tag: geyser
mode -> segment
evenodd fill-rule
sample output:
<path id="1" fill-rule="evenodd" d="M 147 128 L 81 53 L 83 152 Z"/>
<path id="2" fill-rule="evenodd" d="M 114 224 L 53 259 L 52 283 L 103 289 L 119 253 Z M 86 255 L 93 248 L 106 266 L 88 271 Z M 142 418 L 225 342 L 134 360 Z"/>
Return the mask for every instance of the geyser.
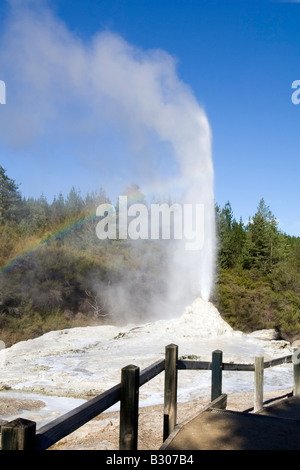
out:
<path id="1" fill-rule="evenodd" d="M 209 300 L 213 288 L 216 244 L 215 221 L 214 194 L 214 177 L 211 146 L 211 134 L 208 122 L 203 111 L 195 104 L 189 116 L 189 125 L 182 137 L 179 156 L 182 172 L 182 183 L 184 188 L 183 197 L 183 202 L 194 205 L 203 203 L 204 211 L 203 236 L 203 246 L 199 250 L 188 254 L 182 245 L 178 247 L 174 255 L 177 266 L 177 272 L 173 274 L 175 278 L 174 284 L 190 293 L 193 298 L 200 296 L 205 300 Z"/>
<path id="2" fill-rule="evenodd" d="M 8 114 L 0 134 L 4 144 L 20 149 L 31 147 L 40 165 L 42 155 L 44 168 L 51 168 L 56 180 L 67 173 L 66 166 L 79 178 L 71 184 L 90 191 L 94 189 L 96 182 L 107 190 L 107 185 L 118 180 L 120 189 L 108 188 L 119 196 L 131 181 L 137 182 L 143 192 L 146 187 L 152 195 L 157 186 L 171 188 L 177 187 L 176 202 L 204 206 L 203 248 L 189 252 L 185 248 L 185 240 L 169 249 L 164 270 L 169 279 L 168 292 L 163 294 L 164 304 L 171 304 L 170 313 L 176 305 L 179 311 L 200 295 L 205 301 L 210 298 L 213 284 L 215 249 L 214 182 L 211 144 L 211 131 L 205 112 L 199 105 L 191 89 L 178 78 L 174 57 L 161 50 L 145 51 L 131 45 L 118 35 L 106 31 L 97 33 L 88 41 L 84 41 L 68 29 L 43 3 L 36 9 L 30 1 L 18 2 L 11 1 L 12 10 L 3 30 L 3 44 L 0 50 L 1 63 L 10 86 L 11 101 Z M 125 299 L 130 280 L 126 279 L 124 285 L 111 286 L 110 292 L 114 305 L 119 304 L 129 313 L 135 306 L 129 294 Z M 57 161 L 52 160 L 57 153 Z"/>

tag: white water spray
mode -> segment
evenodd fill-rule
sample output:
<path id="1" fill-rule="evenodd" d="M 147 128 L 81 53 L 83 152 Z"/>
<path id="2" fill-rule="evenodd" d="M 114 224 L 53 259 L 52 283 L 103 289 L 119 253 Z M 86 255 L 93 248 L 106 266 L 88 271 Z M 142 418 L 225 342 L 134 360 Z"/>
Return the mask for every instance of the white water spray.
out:
<path id="1" fill-rule="evenodd" d="M 121 110 L 127 130 L 131 133 L 133 140 L 138 139 L 143 132 L 155 133 L 162 144 L 168 142 L 178 166 L 175 183 L 180 185 L 181 203 L 204 205 L 204 247 L 196 253 L 188 253 L 185 249 L 185 243 L 177 244 L 175 250 L 170 252 L 170 276 L 169 299 L 171 303 L 194 299 L 192 298 L 199 295 L 205 300 L 209 299 L 213 285 L 215 253 L 214 177 L 211 144 L 211 131 L 205 112 L 200 107 L 190 89 L 178 79 L 173 59 L 163 51 L 153 51 L 149 53 L 142 53 L 115 35 L 106 35 L 98 37 L 97 50 L 97 63 L 106 65 L 99 68 L 97 76 L 100 89 L 117 104 L 117 114 L 119 119 Z M 168 184 L 172 186 L 172 179 L 167 175 L 156 175 L 156 178 L 169 178 Z M 144 158 L 139 154 L 138 159 Z"/>
<path id="2" fill-rule="evenodd" d="M 106 180 L 117 173 L 124 183 L 127 175 L 127 184 L 135 180 L 142 187 L 155 187 L 158 181 L 170 187 L 180 185 L 181 203 L 204 205 L 204 245 L 202 250 L 187 252 L 184 242 L 171 252 L 166 272 L 170 278 L 168 297 L 165 301 L 175 304 L 188 302 L 199 296 L 208 301 L 213 285 L 215 249 L 214 181 L 211 146 L 211 133 L 207 118 L 190 89 L 177 76 L 174 58 L 162 50 L 143 51 L 134 47 L 117 35 L 106 32 L 95 35 L 90 42 L 83 42 L 77 37 L 55 16 L 41 5 L 38 10 L 31 11 L 31 2 L 12 2 L 12 15 L 6 25 L 0 58 L 10 83 L 11 93 L 15 98 L 10 104 L 9 113 L 0 134 L 4 142 L 21 148 L 33 142 L 35 146 L 41 137 L 48 139 L 51 150 L 55 142 L 67 149 L 70 141 L 70 155 L 76 150 L 75 165 L 81 162 L 82 169 L 87 175 L 86 168 L 90 162 L 93 175 L 99 166 L 99 182 L 105 189 Z M 114 161 L 111 153 L 107 152 L 101 139 L 116 141 L 120 133 L 135 153 L 134 163 L 122 162 L 123 147 L 119 149 L 118 160 Z M 157 158 L 152 150 L 158 149 L 161 158 Z M 105 131 L 112 132 L 106 138 Z M 88 155 L 91 148 L 95 154 Z"/>
<path id="3" fill-rule="evenodd" d="M 181 245 L 175 255 L 175 259 L 177 266 L 177 273 L 174 273 L 177 287 L 181 286 L 182 294 L 184 297 L 184 291 L 188 293 L 193 297 L 199 296 L 208 301 L 213 290 L 214 277 L 215 255 L 216 244 L 215 223 L 214 192 L 214 177 L 211 147 L 211 134 L 208 122 L 204 113 L 196 104 L 191 110 L 192 112 L 188 114 L 189 119 L 186 123 L 185 131 L 181 136 L 181 143 L 177 152 L 182 171 L 182 180 L 184 188 L 184 202 L 195 205 L 199 203 L 204 205 L 203 246 L 200 250 L 191 253 L 187 253 Z"/>

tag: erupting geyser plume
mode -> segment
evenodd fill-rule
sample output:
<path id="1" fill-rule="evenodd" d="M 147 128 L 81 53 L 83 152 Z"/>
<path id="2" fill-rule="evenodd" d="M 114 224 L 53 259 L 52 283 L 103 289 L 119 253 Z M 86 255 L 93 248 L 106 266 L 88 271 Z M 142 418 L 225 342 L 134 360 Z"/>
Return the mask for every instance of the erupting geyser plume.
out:
<path id="1" fill-rule="evenodd" d="M 178 247 L 174 255 L 177 267 L 173 274 L 175 278 L 173 288 L 183 296 L 185 292 L 193 297 L 200 296 L 205 300 L 209 300 L 213 285 L 216 241 L 215 228 L 214 189 L 214 178 L 211 149 L 211 136 L 208 122 L 204 113 L 197 105 L 189 102 L 190 108 L 187 116 L 181 115 L 185 125 L 174 129 L 174 135 L 180 134 L 180 146 L 175 138 L 174 145 L 179 158 L 182 172 L 182 183 L 184 188 L 183 203 L 193 204 L 194 208 L 198 204 L 202 204 L 204 211 L 204 219 L 201 226 L 202 236 L 202 246 L 188 252 L 182 245 Z M 199 223 L 195 217 L 194 224 Z"/>
<path id="2" fill-rule="evenodd" d="M 213 283 L 215 249 L 214 182 L 211 146 L 211 132 L 207 118 L 190 89 L 177 76 L 174 58 L 162 50 L 143 51 L 131 45 L 119 36 L 109 32 L 98 33 L 90 41 L 84 41 L 75 35 L 45 6 L 45 2 L 11 0 L 11 15 L 4 27 L 0 57 L 11 97 L 5 122 L 0 130 L 0 136 L 3 142 L 18 149 L 31 147 L 38 152 L 39 165 L 43 154 L 45 167 L 51 168 L 52 155 L 58 153 L 62 146 L 64 154 L 52 167 L 53 177 L 58 178 L 65 174 L 65 168 L 59 168 L 63 158 L 69 159 L 71 172 L 78 168 L 77 174 L 86 179 L 98 172 L 100 185 L 104 187 L 117 176 L 124 183 L 138 182 L 142 190 L 163 184 L 170 189 L 171 197 L 173 186 L 179 191 L 176 196 L 180 203 L 192 205 L 201 204 L 204 210 L 204 219 L 202 225 L 202 245 L 200 249 L 186 250 L 185 243 L 176 243 L 175 250 L 169 253 L 169 265 L 165 268 L 170 282 L 165 302 L 182 306 L 199 296 L 205 300 L 209 299 Z M 126 159 L 126 152 L 129 148 L 130 157 Z M 118 137 L 123 144 L 117 146 Z M 48 141 L 51 152 L 46 150 Z M 41 137 L 44 144 L 39 148 Z M 119 194 L 125 189 L 123 183 Z M 111 148 L 106 147 L 113 141 Z"/>

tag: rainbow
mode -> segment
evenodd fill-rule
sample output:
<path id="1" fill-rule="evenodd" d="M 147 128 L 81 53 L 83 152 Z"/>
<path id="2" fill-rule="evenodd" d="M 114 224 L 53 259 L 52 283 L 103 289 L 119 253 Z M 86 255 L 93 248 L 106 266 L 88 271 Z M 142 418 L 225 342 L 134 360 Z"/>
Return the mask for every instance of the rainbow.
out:
<path id="1" fill-rule="evenodd" d="M 80 215 L 74 220 L 63 222 L 54 233 L 48 233 L 39 239 L 34 241 L 30 246 L 13 257 L 5 264 L 0 268 L 0 279 L 6 274 L 22 263 L 23 260 L 32 255 L 42 248 L 66 237 L 71 233 L 82 228 L 87 224 L 94 220 L 96 216 L 96 208 L 85 215 Z M 170 195 L 172 190 L 180 188 L 182 182 L 180 180 L 169 182 L 165 181 L 164 184 L 152 184 L 150 188 L 146 186 L 137 189 L 137 194 L 139 191 L 146 196 L 146 201 L 150 202 L 150 195 L 157 194 L 158 189 L 163 191 L 165 197 L 168 191 Z M 132 204 L 138 201 L 139 193 L 136 200 L 134 194 L 128 197 L 128 204 Z"/>
<path id="2" fill-rule="evenodd" d="M 32 255 L 42 248 L 66 237 L 71 233 L 76 231 L 80 229 L 92 221 L 96 216 L 94 211 L 87 215 L 81 216 L 74 220 L 62 223 L 58 229 L 53 233 L 49 233 L 45 235 L 34 243 L 28 248 L 19 253 L 8 261 L 4 266 L 0 267 L 0 278 L 21 264 L 23 260 Z"/>

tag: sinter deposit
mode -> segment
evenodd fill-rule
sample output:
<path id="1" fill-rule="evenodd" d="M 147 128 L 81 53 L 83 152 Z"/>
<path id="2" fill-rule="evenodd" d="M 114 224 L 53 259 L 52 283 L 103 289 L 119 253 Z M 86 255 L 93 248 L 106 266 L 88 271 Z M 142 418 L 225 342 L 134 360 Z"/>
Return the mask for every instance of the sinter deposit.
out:
<path id="1" fill-rule="evenodd" d="M 101 326 L 77 328 L 50 332 L 38 338 L 18 343 L 9 348 L 0 351 L 0 385 L 2 396 L 15 396 L 18 391 L 18 398 L 31 395 L 35 399 L 42 399 L 48 404 L 48 410 L 54 407 L 61 410 L 61 404 L 66 405 L 66 397 L 80 398 L 84 399 L 99 394 L 120 382 L 120 369 L 129 364 L 135 364 L 142 370 L 164 356 L 166 344 L 174 343 L 179 346 L 179 356 L 210 360 L 212 351 L 216 349 L 222 349 L 224 362 L 253 362 L 255 355 L 264 355 L 266 359 L 290 354 L 289 345 L 285 342 L 266 340 L 234 331 L 221 317 L 216 308 L 210 303 L 198 298 L 185 311 L 181 317 L 170 320 L 162 320 L 142 325 L 132 325 L 122 328 L 118 326 Z M 204 393 L 209 394 L 210 386 L 209 371 L 180 371 L 178 397 L 179 401 L 189 401 Z M 140 393 L 141 406 L 160 402 L 163 396 L 164 373 L 155 379 L 143 386 Z M 224 390 L 245 391 L 253 389 L 253 373 L 228 373 L 224 379 Z M 289 364 L 272 375 L 266 376 L 265 388 L 287 388 L 292 378 Z M 74 403 L 70 402 L 70 408 L 75 407 Z M 60 397 L 53 401 L 54 396 Z"/>
<path id="2" fill-rule="evenodd" d="M 203 301 L 201 298 L 197 298 L 192 304 L 191 306 L 187 307 L 184 314 L 178 323 L 179 323 L 181 329 L 177 331 L 185 331 L 188 334 L 197 334 L 198 337 L 205 338 L 212 336 L 217 336 L 232 333 L 233 331 L 231 327 L 222 319 L 220 314 L 212 303 Z"/>

